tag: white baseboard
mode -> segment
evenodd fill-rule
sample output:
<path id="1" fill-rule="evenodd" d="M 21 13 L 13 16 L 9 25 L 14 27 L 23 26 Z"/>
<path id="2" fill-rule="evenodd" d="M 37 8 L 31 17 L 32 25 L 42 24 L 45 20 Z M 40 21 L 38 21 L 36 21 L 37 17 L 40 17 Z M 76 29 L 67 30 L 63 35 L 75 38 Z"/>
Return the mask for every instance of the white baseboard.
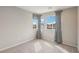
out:
<path id="1" fill-rule="evenodd" d="M 63 42 L 63 44 L 74 47 L 77 47 L 77 45 L 75 44 L 70 43 L 70 44 Z"/>
<path id="2" fill-rule="evenodd" d="M 32 38 L 31 40 L 26 41 L 28 40 L 21 41 L 9 46 L 5 47 L 0 49 L 0 51 L 3 51 L 8 49 L 19 45 L 27 42 L 33 40 Z"/>
<path id="3" fill-rule="evenodd" d="M 0 49 L 0 51 L 3 51 L 16 46 L 27 42 L 32 40 L 35 39 L 35 34 L 32 34 L 30 37 L 22 41 L 15 42 L 14 44 L 10 45 Z"/>

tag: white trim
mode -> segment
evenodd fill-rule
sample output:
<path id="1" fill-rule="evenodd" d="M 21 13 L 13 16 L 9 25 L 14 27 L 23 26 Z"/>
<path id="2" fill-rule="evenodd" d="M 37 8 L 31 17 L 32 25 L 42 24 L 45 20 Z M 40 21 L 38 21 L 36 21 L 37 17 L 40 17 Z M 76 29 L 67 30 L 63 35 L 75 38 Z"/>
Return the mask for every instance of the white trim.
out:
<path id="1" fill-rule="evenodd" d="M 17 42 L 12 45 L 5 47 L 0 49 L 0 51 L 3 51 L 16 46 L 27 42 L 32 40 L 36 38 L 35 37 L 36 31 L 35 33 L 31 35 L 32 36 L 22 41 L 19 41 Z M 29 40 L 28 41 L 28 39 L 29 39 Z"/>
<path id="2" fill-rule="evenodd" d="M 12 45 L 5 47 L 0 49 L 0 51 L 3 51 L 8 49 L 19 45 L 27 42 L 33 40 L 32 38 L 31 40 L 26 41 L 28 40 L 21 41 Z"/>

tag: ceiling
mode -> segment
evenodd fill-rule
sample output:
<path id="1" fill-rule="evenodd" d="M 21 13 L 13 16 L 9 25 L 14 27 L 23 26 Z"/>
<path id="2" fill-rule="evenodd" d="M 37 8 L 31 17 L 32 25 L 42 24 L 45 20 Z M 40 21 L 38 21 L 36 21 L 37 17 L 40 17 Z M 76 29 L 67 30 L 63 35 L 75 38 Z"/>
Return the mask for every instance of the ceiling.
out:
<path id="1" fill-rule="evenodd" d="M 61 10 L 66 9 L 71 7 L 73 6 L 18 6 L 18 7 L 31 12 L 33 13 L 40 14 L 52 11 Z"/>

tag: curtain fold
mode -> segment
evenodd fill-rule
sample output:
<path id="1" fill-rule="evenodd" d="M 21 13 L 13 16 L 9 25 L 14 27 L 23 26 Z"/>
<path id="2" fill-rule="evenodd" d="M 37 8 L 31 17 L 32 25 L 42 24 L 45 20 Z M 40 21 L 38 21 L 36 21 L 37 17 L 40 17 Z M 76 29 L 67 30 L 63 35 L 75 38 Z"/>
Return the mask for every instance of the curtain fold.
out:
<path id="1" fill-rule="evenodd" d="M 56 15 L 56 24 L 55 37 L 55 41 L 58 43 L 62 43 L 62 38 L 61 25 L 61 14 L 62 10 L 58 11 L 55 11 Z"/>
<path id="2" fill-rule="evenodd" d="M 33 14 L 33 19 L 35 19 L 35 17 L 38 21 L 38 28 L 36 34 L 36 39 L 41 39 L 41 15 L 35 14 Z"/>

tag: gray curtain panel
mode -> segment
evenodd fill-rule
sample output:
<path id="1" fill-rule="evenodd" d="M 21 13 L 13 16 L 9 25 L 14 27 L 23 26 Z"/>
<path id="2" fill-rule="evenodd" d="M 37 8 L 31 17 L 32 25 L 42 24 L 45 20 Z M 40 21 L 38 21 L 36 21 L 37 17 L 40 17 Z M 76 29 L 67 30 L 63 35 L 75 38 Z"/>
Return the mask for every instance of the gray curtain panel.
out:
<path id="1" fill-rule="evenodd" d="M 35 14 L 33 14 L 33 19 L 35 19 L 35 17 L 38 21 L 38 28 L 36 34 L 36 39 L 41 39 L 41 15 Z"/>
<path id="2" fill-rule="evenodd" d="M 61 14 L 62 10 L 58 11 L 55 11 L 56 15 L 56 24 L 55 37 L 55 41 L 58 43 L 62 43 L 62 38 L 61 25 Z"/>

